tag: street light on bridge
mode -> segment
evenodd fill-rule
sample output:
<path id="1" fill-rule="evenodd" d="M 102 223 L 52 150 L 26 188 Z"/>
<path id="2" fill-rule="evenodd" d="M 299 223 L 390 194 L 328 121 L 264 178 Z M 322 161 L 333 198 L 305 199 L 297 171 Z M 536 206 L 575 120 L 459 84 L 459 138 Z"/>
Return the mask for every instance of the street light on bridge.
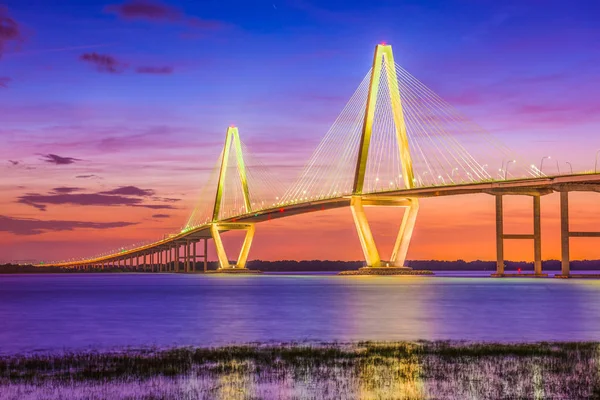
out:
<path id="1" fill-rule="evenodd" d="M 504 180 L 508 180 L 507 179 L 508 168 L 511 163 L 516 163 L 516 160 L 511 160 L 506 163 L 506 166 L 504 170 Z"/>
<path id="2" fill-rule="evenodd" d="M 573 174 L 573 168 L 571 163 L 569 162 L 567 162 L 565 163 L 569 165 L 571 174 Z"/>
<path id="3" fill-rule="evenodd" d="M 551 156 L 546 156 L 542 157 L 539 170 L 540 176 L 542 175 L 543 171 L 542 172 L 543 168 L 543 165 L 544 159 L 551 159 Z"/>
<path id="4" fill-rule="evenodd" d="M 598 149 L 596 153 L 595 162 L 594 173 L 597 173 L 597 171 L 598 157 L 600 153 L 600 148 L 599 151 Z"/>

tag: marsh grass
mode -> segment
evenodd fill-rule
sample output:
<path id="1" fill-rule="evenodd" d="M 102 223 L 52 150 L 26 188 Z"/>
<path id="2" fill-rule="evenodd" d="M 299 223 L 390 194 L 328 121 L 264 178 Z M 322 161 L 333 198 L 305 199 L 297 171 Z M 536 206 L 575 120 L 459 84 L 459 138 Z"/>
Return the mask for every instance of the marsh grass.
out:
<path id="1" fill-rule="evenodd" d="M 61 398 L 128 399 L 196 398 L 217 399 L 340 399 L 347 398 L 382 399 L 600 399 L 600 346 L 596 343 L 556 343 L 508 344 L 445 342 L 396 342 L 392 343 L 360 342 L 355 344 L 271 345 L 251 345 L 210 348 L 184 348 L 103 353 L 35 354 L 0 358 L 0 398 L 57 399 Z"/>

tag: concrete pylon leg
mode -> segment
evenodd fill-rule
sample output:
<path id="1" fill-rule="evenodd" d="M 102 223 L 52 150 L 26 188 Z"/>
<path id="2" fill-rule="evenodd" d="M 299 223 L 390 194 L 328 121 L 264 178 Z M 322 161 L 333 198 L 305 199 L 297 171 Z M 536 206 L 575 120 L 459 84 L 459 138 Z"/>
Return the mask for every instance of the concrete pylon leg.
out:
<path id="1" fill-rule="evenodd" d="M 388 199 L 381 200 L 373 199 L 364 200 L 361 196 L 353 196 L 351 200 L 351 210 L 365 259 L 368 267 L 404 267 L 413 232 L 416 222 L 419 206 L 418 199 L 414 198 Z M 402 221 L 392 252 L 389 263 L 382 262 L 364 210 L 365 201 L 367 205 L 405 207 L 406 209 Z"/>
<path id="2" fill-rule="evenodd" d="M 502 195 L 496 195 L 496 254 L 497 261 L 496 270 L 496 274 L 500 275 L 504 273 L 504 241 L 503 218 L 503 200 Z"/>
<path id="3" fill-rule="evenodd" d="M 560 193 L 560 199 L 561 233 L 561 274 L 564 276 L 570 276 L 570 248 L 569 219 L 569 215 L 568 192 L 565 191 Z"/>
<path id="4" fill-rule="evenodd" d="M 533 196 L 534 226 L 534 274 L 542 274 L 542 251 L 541 228 L 541 204 L 539 195 Z"/>
<path id="5" fill-rule="evenodd" d="M 389 262 L 395 266 L 403 267 L 405 263 L 413 232 L 415 226 L 419 208 L 419 203 L 417 198 L 409 200 L 411 204 L 405 211 L 400 229 L 393 249 L 392 255 Z"/>
<path id="6" fill-rule="evenodd" d="M 236 265 L 232 267 L 243 269 L 245 267 L 253 239 L 255 232 L 255 228 L 254 224 L 219 224 L 213 223 L 210 228 L 211 233 L 215 246 L 219 262 L 219 268 L 231 268 L 228 257 L 221 239 L 219 230 L 246 230 L 246 234 Z"/>
<path id="7" fill-rule="evenodd" d="M 351 204 L 350 206 L 358 235 L 366 262 L 368 267 L 377 267 L 381 266 L 381 260 L 365 213 L 361 196 L 353 196 L 351 200 Z"/>
<path id="8" fill-rule="evenodd" d="M 180 248 L 179 244 L 176 244 L 175 247 L 175 257 L 174 272 L 180 272 L 180 251 L 179 253 Z"/>

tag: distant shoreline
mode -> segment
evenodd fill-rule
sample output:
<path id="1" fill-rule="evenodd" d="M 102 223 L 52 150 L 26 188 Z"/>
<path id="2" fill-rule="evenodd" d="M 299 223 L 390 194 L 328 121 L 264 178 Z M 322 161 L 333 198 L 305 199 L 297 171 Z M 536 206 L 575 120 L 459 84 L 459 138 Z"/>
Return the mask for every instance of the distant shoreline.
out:
<path id="1" fill-rule="evenodd" d="M 316 260 L 296 261 L 292 260 L 270 261 L 255 260 L 248 262 L 247 268 L 260 270 L 264 272 L 335 272 L 358 269 L 364 265 L 364 261 L 342 261 Z M 452 261 L 430 260 L 409 260 L 406 264 L 416 270 L 423 269 L 434 271 L 496 271 L 496 261 L 472 261 L 468 262 L 461 260 Z M 5 264 L 0 266 L 0 274 L 27 274 L 50 273 L 110 273 L 137 272 L 132 268 L 127 267 L 85 270 L 76 270 L 68 268 L 50 267 L 27 265 Z M 576 260 L 571 262 L 571 269 L 579 271 L 600 271 L 600 260 Z M 506 271 L 533 271 L 533 263 L 520 261 L 505 261 L 505 267 Z M 559 260 L 548 260 L 543 262 L 543 271 L 560 271 L 561 265 Z M 209 262 L 208 269 L 215 270 L 218 266 L 216 262 Z M 203 263 L 197 263 L 196 271 L 203 271 Z"/>

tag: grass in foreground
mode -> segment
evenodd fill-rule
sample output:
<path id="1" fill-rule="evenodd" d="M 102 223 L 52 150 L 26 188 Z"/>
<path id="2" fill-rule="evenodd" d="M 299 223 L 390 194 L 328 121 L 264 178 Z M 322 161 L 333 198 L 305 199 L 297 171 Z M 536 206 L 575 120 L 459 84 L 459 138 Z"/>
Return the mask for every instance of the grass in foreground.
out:
<path id="1" fill-rule="evenodd" d="M 380 399 L 600 399 L 599 343 L 488 344 L 447 342 L 415 342 L 367 343 L 351 344 L 289 345 L 254 345 L 213 348 L 188 348 L 111 353 L 79 353 L 52 355 L 13 356 L 0 358 L 0 398 L 27 399 L 91 398 L 98 399 L 170 399 L 174 398 L 239 399 L 343 399 L 347 398 Z"/>

